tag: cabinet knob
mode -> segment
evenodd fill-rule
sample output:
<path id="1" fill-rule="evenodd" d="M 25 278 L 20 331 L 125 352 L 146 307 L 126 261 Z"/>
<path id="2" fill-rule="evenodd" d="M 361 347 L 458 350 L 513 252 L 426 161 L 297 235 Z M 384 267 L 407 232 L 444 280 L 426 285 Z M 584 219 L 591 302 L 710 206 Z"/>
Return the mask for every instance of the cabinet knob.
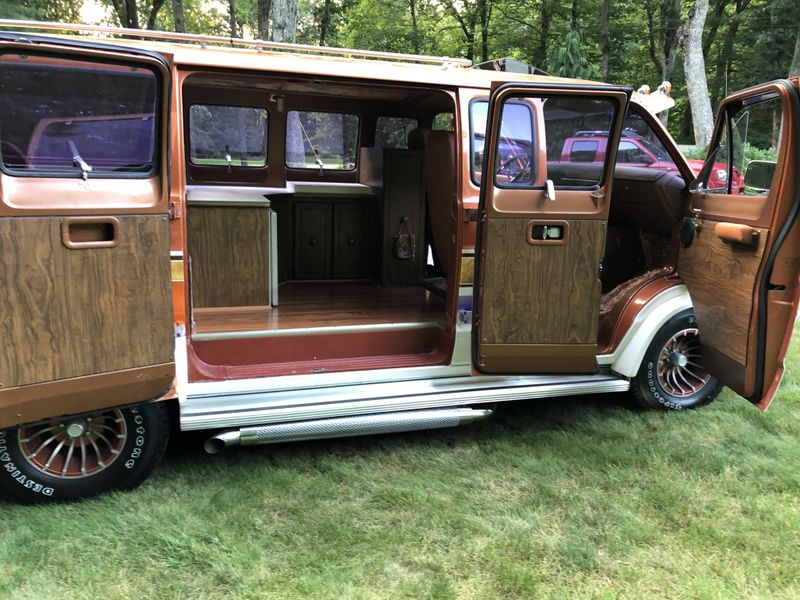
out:
<path id="1" fill-rule="evenodd" d="M 311 246 L 316 246 L 318 243 L 318 239 L 313 237 L 308 240 L 308 244 Z"/>
<path id="2" fill-rule="evenodd" d="M 356 245 L 356 240 L 351 238 L 352 239 L 348 239 L 347 244 L 348 246 L 352 246 L 351 247 Z"/>

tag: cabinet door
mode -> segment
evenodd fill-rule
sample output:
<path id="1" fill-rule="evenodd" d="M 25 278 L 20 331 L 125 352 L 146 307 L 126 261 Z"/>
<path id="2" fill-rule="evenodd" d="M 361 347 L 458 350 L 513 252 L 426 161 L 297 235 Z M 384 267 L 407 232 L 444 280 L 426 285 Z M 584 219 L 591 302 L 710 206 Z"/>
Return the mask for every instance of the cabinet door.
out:
<path id="1" fill-rule="evenodd" d="M 368 234 L 367 227 L 367 209 L 362 203 L 336 203 L 334 209 L 333 277 L 339 279 L 353 279 L 364 278 L 368 276 L 368 256 L 366 251 Z"/>
<path id="2" fill-rule="evenodd" d="M 299 279 L 329 279 L 331 275 L 330 249 L 331 245 L 331 220 L 332 208 L 330 204 L 320 203 L 297 203 L 295 210 L 295 277 Z"/>

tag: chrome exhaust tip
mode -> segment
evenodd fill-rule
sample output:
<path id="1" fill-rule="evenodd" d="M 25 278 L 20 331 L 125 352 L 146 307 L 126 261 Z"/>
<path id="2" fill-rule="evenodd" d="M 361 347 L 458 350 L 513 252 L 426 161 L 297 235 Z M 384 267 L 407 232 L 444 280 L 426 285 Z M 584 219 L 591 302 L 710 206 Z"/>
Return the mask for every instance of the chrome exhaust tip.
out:
<path id="1" fill-rule="evenodd" d="M 241 442 L 241 435 L 240 430 L 231 430 L 227 431 L 221 432 L 207 440 L 204 445 L 204 450 L 209 454 L 217 454 L 230 447 L 239 445 Z"/>

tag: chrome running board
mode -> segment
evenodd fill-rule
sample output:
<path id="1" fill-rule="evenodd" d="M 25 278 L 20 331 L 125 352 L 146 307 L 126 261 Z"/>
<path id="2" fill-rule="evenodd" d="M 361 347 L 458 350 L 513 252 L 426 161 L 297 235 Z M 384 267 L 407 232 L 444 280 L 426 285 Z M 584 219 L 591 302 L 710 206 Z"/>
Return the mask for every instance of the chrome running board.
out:
<path id="1" fill-rule="evenodd" d="M 447 409 L 423 410 L 306 421 L 250 427 L 222 432 L 208 439 L 204 447 L 208 453 L 215 454 L 235 445 L 259 445 L 307 440 L 372 435 L 455 427 L 472 423 L 487 418 L 495 412 L 490 409 L 451 408 Z"/>
<path id="2" fill-rule="evenodd" d="M 620 392 L 629 390 L 629 381 L 610 375 L 561 376 L 464 376 L 393 382 L 299 388 L 284 390 L 268 390 L 229 394 L 224 393 L 188 395 L 180 404 L 180 421 L 182 430 L 237 427 L 375 414 L 394 413 L 407 411 L 575 395 Z M 275 386 L 277 382 L 272 377 L 269 385 Z"/>

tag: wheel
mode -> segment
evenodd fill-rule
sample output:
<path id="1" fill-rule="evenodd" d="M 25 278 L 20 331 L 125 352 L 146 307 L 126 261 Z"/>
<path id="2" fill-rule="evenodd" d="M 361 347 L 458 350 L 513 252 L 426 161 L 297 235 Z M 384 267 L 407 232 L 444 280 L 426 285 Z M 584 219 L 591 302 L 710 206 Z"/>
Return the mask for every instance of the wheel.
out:
<path id="1" fill-rule="evenodd" d="M 169 415 L 164 401 L 104 411 L 85 415 L 62 418 L 0 431 L 0 494 L 25 502 L 50 502 L 67 501 L 94 496 L 112 490 L 131 489 L 140 484 L 152 471 L 163 456 L 169 436 Z"/>
<path id="2" fill-rule="evenodd" d="M 646 352 L 638 373 L 631 382 L 631 390 L 634 401 L 639 407 L 672 410 L 695 408 L 709 403 L 715 399 L 722 388 L 722 384 L 705 370 L 702 360 L 696 318 L 690 309 L 673 317 L 658 331 Z"/>

